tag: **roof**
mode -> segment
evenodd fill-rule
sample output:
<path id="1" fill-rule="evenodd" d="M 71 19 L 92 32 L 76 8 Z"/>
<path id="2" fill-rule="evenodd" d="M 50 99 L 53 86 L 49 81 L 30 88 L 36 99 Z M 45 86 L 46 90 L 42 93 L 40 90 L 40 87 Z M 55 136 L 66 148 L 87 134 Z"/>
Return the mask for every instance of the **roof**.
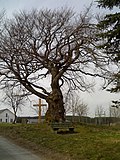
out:
<path id="1" fill-rule="evenodd" d="M 10 110 L 6 108 L 7 109 L 4 109 L 0 110 L 0 114 L 1 113 L 7 110 L 8 111 L 12 113 L 13 114 Z"/>

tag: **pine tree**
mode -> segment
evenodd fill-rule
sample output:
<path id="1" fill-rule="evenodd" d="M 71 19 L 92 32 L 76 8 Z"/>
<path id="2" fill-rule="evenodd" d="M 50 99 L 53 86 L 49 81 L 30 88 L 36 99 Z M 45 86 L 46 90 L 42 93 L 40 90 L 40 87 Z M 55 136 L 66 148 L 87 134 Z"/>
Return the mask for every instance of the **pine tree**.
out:
<path id="1" fill-rule="evenodd" d="M 116 7 L 120 7 L 120 0 L 98 0 L 97 2 L 100 4 L 97 6 L 111 9 L 113 9 L 114 5 Z"/>
<path id="2" fill-rule="evenodd" d="M 114 87 L 109 90 L 112 92 L 120 92 L 120 59 L 120 12 L 118 10 L 120 7 L 120 0 L 98 0 L 98 5 L 99 7 L 108 8 L 112 11 L 115 6 L 117 10 L 117 12 L 113 14 L 107 14 L 102 21 L 99 22 L 97 26 L 101 31 L 101 33 L 97 36 L 104 42 L 98 47 L 106 52 L 106 54 L 110 56 L 110 59 L 115 62 L 118 66 L 119 70 L 117 74 L 113 75 L 113 77 L 111 81 L 112 82 Z"/>

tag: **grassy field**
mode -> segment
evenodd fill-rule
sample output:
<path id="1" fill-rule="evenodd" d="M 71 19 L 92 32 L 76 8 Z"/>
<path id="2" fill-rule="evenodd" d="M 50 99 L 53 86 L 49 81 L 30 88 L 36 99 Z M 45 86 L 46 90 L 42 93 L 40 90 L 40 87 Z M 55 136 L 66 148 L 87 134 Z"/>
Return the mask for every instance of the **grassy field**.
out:
<path id="1" fill-rule="evenodd" d="M 100 126 L 80 125 L 76 126 L 75 131 L 75 133 L 71 134 L 66 133 L 62 134 L 56 134 L 56 133 L 52 131 L 51 127 L 45 124 L 37 125 L 33 124 L 35 125 L 26 124 L 28 125 L 16 124 L 17 125 L 11 124 L 0 124 L 0 134 L 1 134 L 5 136 L 9 136 L 10 138 L 24 146 L 33 150 L 37 153 L 39 153 L 43 155 L 48 159 L 57 160 L 61 159 L 66 160 L 120 160 L 120 126 L 109 127 L 107 126 Z"/>

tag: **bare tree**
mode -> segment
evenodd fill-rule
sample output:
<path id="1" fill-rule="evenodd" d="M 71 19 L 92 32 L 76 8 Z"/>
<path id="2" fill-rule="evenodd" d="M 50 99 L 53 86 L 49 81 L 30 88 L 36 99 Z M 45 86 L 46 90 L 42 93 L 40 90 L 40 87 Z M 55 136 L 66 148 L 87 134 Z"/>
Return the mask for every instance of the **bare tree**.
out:
<path id="1" fill-rule="evenodd" d="M 76 114 L 76 106 L 78 106 L 79 102 L 79 98 L 77 94 L 72 92 L 69 93 L 71 94 L 66 95 L 65 102 L 65 106 L 66 114 L 72 114 L 73 119 L 73 121 Z"/>
<path id="2" fill-rule="evenodd" d="M 4 94 L 5 94 L 3 98 L 3 102 L 5 103 L 12 108 L 15 116 L 13 123 L 16 123 L 17 119 L 17 115 L 18 109 L 21 109 L 22 105 L 23 107 L 26 102 L 26 99 L 25 94 L 21 93 L 24 91 L 21 92 L 21 88 L 16 87 L 18 88 L 17 89 L 12 86 L 10 86 L 8 85 L 4 90 Z"/>
<path id="3" fill-rule="evenodd" d="M 98 123 L 99 125 L 102 124 L 102 117 L 105 117 L 106 115 L 104 108 L 100 105 L 101 106 L 97 106 L 95 112 L 95 117 L 98 118 Z M 97 119 L 96 118 L 96 120 L 97 120 Z"/>
<path id="4" fill-rule="evenodd" d="M 83 91 L 88 89 L 90 86 L 89 81 L 86 81 L 86 76 L 99 76 L 99 73 L 96 67 L 104 68 L 104 73 L 106 72 L 105 68 L 106 62 L 106 57 L 101 53 L 97 51 L 95 47 L 96 35 L 96 28 L 95 24 L 91 23 L 91 17 L 89 17 L 89 9 L 81 14 L 77 15 L 70 9 L 52 10 L 45 9 L 40 11 L 34 10 L 30 12 L 26 12 L 24 11 L 16 15 L 11 19 L 7 20 L 7 21 L 4 25 L 4 31 L 0 35 L 0 80 L 1 86 L 5 86 L 5 81 L 15 81 L 16 85 L 20 84 L 24 86 L 29 92 L 36 95 L 41 98 L 45 99 L 48 104 L 48 109 L 46 115 L 46 119 L 50 121 L 54 121 L 65 120 L 64 116 L 65 112 L 63 100 L 63 94 L 62 92 L 66 84 L 69 89 L 79 89 Z M 39 83 L 42 78 L 44 83 L 44 80 L 49 77 L 50 81 L 50 90 L 48 90 Z"/>
<path id="5" fill-rule="evenodd" d="M 86 116 L 88 112 L 88 108 L 87 104 L 86 104 L 81 100 L 80 99 L 78 95 L 74 93 L 71 93 L 69 97 L 67 97 L 68 102 L 67 100 L 66 103 L 66 105 L 65 110 L 66 108 L 66 113 L 72 113 L 73 118 L 73 122 L 75 117 L 75 116 L 79 116 L 79 120 L 81 121 L 81 117 L 84 116 Z"/>
<path id="6" fill-rule="evenodd" d="M 86 103 L 85 105 L 85 103 L 81 101 L 77 107 L 76 105 L 76 113 L 79 117 L 80 122 L 82 117 L 83 116 L 87 116 L 89 108 L 88 110 L 88 107 Z"/>

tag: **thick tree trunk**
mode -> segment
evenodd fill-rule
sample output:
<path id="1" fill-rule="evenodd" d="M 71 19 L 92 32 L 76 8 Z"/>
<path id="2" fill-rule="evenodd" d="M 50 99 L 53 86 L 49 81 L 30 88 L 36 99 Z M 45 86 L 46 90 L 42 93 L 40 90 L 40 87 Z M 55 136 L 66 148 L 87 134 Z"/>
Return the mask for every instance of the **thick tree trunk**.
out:
<path id="1" fill-rule="evenodd" d="M 51 85 L 52 91 L 49 96 L 48 96 L 46 100 L 48 104 L 48 109 L 46 115 L 46 121 L 50 122 L 54 121 L 57 122 L 61 121 L 65 121 L 65 112 L 63 100 L 63 96 L 59 85 L 59 80 L 61 76 L 59 72 L 59 68 L 57 66 L 53 66 L 55 65 L 51 63 L 50 67 L 50 71 L 52 76 Z"/>
<path id="2" fill-rule="evenodd" d="M 50 95 L 49 95 L 46 101 L 47 101 L 48 105 L 48 109 L 46 113 L 46 121 L 50 122 L 54 122 L 52 121 L 56 122 L 65 121 L 65 112 L 64 108 L 63 97 L 61 91 L 57 89 L 55 89 L 55 91 L 54 89 Z"/>

